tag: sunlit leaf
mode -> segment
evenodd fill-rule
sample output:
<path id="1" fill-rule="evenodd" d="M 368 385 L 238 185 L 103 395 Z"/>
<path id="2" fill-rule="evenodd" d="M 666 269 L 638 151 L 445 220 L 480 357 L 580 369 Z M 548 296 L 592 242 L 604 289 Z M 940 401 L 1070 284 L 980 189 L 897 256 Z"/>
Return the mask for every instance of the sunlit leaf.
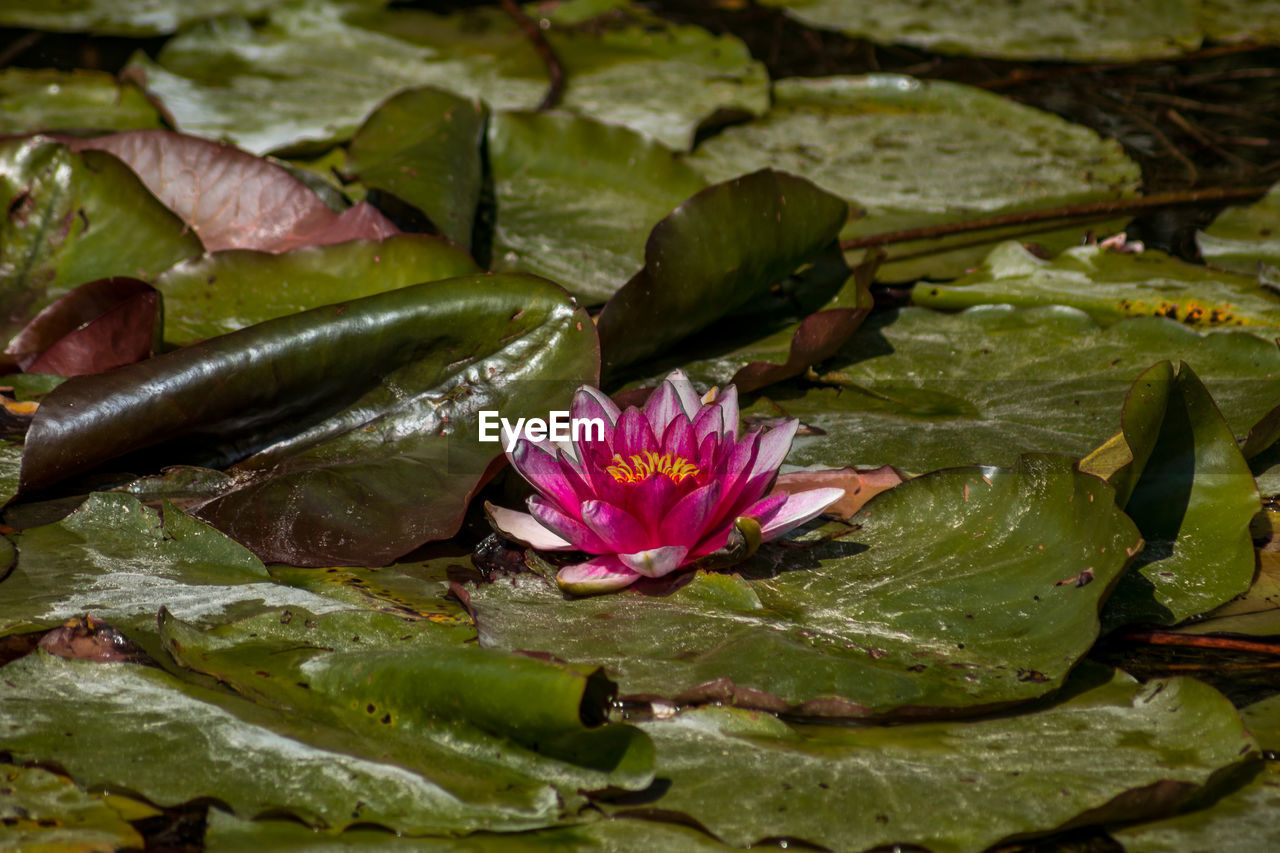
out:
<path id="1" fill-rule="evenodd" d="M 1280 265 L 1280 185 L 1275 185 L 1265 197 L 1251 205 L 1229 207 L 1215 218 L 1205 231 L 1196 233 L 1197 245 L 1206 262 L 1213 266 L 1254 276 L 1258 273 L 1259 264 Z"/>
<path id="2" fill-rule="evenodd" d="M 258 15 L 278 4 L 279 0 L 60 0 L 53 4 L 36 0 L 13 0 L 4 4 L 0 17 L 0 22 L 7 26 L 57 31 L 89 31 L 101 34 L 136 36 L 145 36 L 171 33 L 193 22 L 228 14 Z"/>
<path id="3" fill-rule="evenodd" d="M 137 87 L 120 81 L 105 72 L 79 69 L 72 71 L 10 67 L 0 71 L 0 133 L 17 134 L 51 130 L 109 131 L 154 128 L 162 126 L 158 112 Z"/>
<path id="4" fill-rule="evenodd" d="M 129 823 L 101 797 L 88 794 L 66 779 L 39 767 L 24 768 L 10 764 L 0 764 L 0 846 L 10 850 L 43 851 L 88 851 L 143 847 L 143 839 Z"/>

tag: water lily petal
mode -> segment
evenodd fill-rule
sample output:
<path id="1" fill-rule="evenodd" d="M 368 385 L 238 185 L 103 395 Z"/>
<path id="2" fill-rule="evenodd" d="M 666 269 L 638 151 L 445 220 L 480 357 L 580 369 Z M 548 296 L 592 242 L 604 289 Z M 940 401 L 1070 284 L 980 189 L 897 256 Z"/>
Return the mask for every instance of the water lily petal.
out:
<path id="1" fill-rule="evenodd" d="M 682 370 L 677 369 L 671 372 L 664 380 L 664 384 L 669 384 L 675 392 L 685 415 L 691 419 L 695 416 L 701 407 L 701 398 L 686 375 Z"/>
<path id="2" fill-rule="evenodd" d="M 711 532 L 705 535 L 691 551 L 689 559 L 694 559 L 714 553 L 727 545 L 734 525 L 732 520 L 713 527 Z"/>
<path id="3" fill-rule="evenodd" d="M 684 414 L 681 404 L 675 389 L 671 383 L 664 381 L 649 395 L 644 404 L 643 411 L 655 435 L 661 437 L 667 427 L 675 417 Z"/>
<path id="4" fill-rule="evenodd" d="M 724 434 L 724 412 L 721 407 L 713 405 L 702 408 L 695 416 L 693 423 L 696 439 L 700 447 L 708 436 L 719 436 Z"/>
<path id="5" fill-rule="evenodd" d="M 607 427 L 606 434 L 616 426 L 620 414 L 620 410 L 610 397 L 599 389 L 584 385 L 579 388 L 575 395 L 571 405 L 571 414 L 573 418 L 602 418 L 605 422 Z"/>
<path id="6" fill-rule="evenodd" d="M 557 582 L 561 589 L 574 595 L 590 595 L 613 591 L 628 586 L 642 576 L 623 564 L 615 555 L 609 555 L 594 558 L 586 562 L 563 567 L 557 573 Z"/>
<path id="7" fill-rule="evenodd" d="M 618 559 L 628 568 L 646 577 L 657 578 L 665 576 L 679 567 L 688 555 L 689 549 L 685 547 L 672 545 L 655 548 L 640 552 L 619 554 Z"/>
<path id="8" fill-rule="evenodd" d="M 762 537 L 764 541 L 769 541 L 786 532 L 818 516 L 829 506 L 844 496 L 845 489 L 836 488 L 820 488 L 788 495 L 785 503 L 775 516 L 762 526 Z"/>
<path id="9" fill-rule="evenodd" d="M 763 473 L 776 472 L 790 448 L 799 426 L 799 419 L 793 419 L 763 433 L 760 439 L 759 449 L 751 469 L 750 477 L 755 477 Z"/>
<path id="10" fill-rule="evenodd" d="M 554 453 L 549 453 L 527 441 L 520 441 L 510 455 L 510 460 L 518 472 L 539 492 L 555 501 L 563 511 L 572 512 L 581 502 L 581 498 L 570 481 L 566 478 L 561 466 L 560 458 Z"/>
<path id="11" fill-rule="evenodd" d="M 713 480 L 705 485 L 693 490 L 678 500 L 661 520 L 658 531 L 658 540 L 667 543 L 692 547 L 703 537 L 713 520 L 721 500 L 722 488 L 719 482 Z"/>
<path id="12" fill-rule="evenodd" d="M 632 455 L 640 454 L 647 451 L 658 452 L 658 442 L 647 418 L 639 408 L 629 408 L 622 413 L 619 419 L 613 442 L 614 450 L 626 460 Z"/>
<path id="13" fill-rule="evenodd" d="M 661 436 L 662 453 L 669 453 L 688 460 L 697 466 L 698 447 L 691 420 L 681 413 L 672 419 Z"/>
<path id="14" fill-rule="evenodd" d="M 658 475 L 649 478 L 631 488 L 630 500 L 625 505 L 627 509 L 645 528 L 652 537 L 656 537 L 661 521 L 675 503 L 686 490 L 677 485 L 666 476 Z"/>
<path id="15" fill-rule="evenodd" d="M 746 516 L 754 519 L 763 527 L 775 517 L 786 503 L 787 495 L 783 493 L 775 493 L 762 498 L 735 514 L 735 518 Z"/>
<path id="16" fill-rule="evenodd" d="M 556 536 L 570 543 L 572 548 L 594 554 L 612 553 L 616 550 L 605 543 L 586 525 L 572 514 L 563 512 L 550 501 L 540 496 L 529 497 L 527 502 L 532 518 Z"/>
<path id="17" fill-rule="evenodd" d="M 733 385 L 728 385 L 721 392 L 714 405 L 722 411 L 723 427 L 723 434 L 728 435 L 736 435 L 739 423 L 739 409 L 737 388 Z"/>
<path id="18" fill-rule="evenodd" d="M 486 502 L 484 509 L 493 526 L 505 537 L 526 546 L 539 550 L 559 551 L 576 549 L 573 544 L 550 530 L 531 515 L 524 513 L 496 506 Z"/>
<path id="19" fill-rule="evenodd" d="M 617 553 L 631 553 L 646 550 L 652 545 L 649 534 L 639 520 L 625 510 L 601 500 L 593 500 L 582 503 L 582 520 L 608 546 L 610 551 Z"/>

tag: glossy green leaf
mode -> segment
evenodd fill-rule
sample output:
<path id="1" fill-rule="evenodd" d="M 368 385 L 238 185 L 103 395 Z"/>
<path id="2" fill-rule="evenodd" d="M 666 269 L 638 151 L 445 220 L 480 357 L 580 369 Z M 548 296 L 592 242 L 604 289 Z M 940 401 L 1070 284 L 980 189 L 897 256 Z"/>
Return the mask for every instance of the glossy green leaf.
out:
<path id="1" fill-rule="evenodd" d="M 644 267 L 610 299 L 597 319 L 605 370 L 614 370 L 653 355 L 766 294 L 804 263 L 815 260 L 833 241 L 849 215 L 846 203 L 800 178 L 767 169 L 713 186 L 689 199 L 652 229 L 645 246 Z"/>
<path id="2" fill-rule="evenodd" d="M 7 211 L 0 225 L 0 338 L 6 341 L 33 314 L 79 284 L 105 277 L 128 276 L 149 279 L 181 260 L 202 253 L 202 245 L 181 220 L 161 204 L 126 166 L 106 153 L 90 151 L 75 155 L 62 145 L 37 137 L 0 142 L 0 209 Z"/>
<path id="3" fill-rule="evenodd" d="M 1259 264 L 1274 266 L 1280 265 L 1280 184 L 1276 184 L 1264 198 L 1250 205 L 1229 207 L 1217 216 L 1205 231 L 1196 233 L 1197 245 L 1206 262 L 1213 266 L 1253 276 L 1257 275 Z"/>
<path id="4" fill-rule="evenodd" d="M 1123 505 L 1140 530 L 1147 546 L 1132 570 L 1120 582 L 1107 608 L 1106 623 L 1145 622 L 1173 624 L 1221 605 L 1249 588 L 1256 568 L 1249 522 L 1261 508 L 1255 481 L 1231 431 L 1202 382 L 1185 362 L 1180 365 L 1175 376 L 1169 364 L 1159 364 L 1139 377 L 1126 402 L 1122 420 L 1123 435 L 1134 461 L 1121 475 L 1131 485 L 1118 490 L 1121 498 L 1130 487 L 1133 491 Z"/>
<path id="5" fill-rule="evenodd" d="M 920 723 L 890 727 L 808 727 L 794 730 L 771 716 L 722 707 L 687 711 L 671 721 L 644 724 L 658 746 L 658 772 L 671 786 L 642 807 L 686 815 L 734 846 L 748 846 L 758 839 L 782 836 L 837 850 L 861 850 L 907 844 L 939 853 L 978 853 L 1005 839 L 1048 834 L 1062 827 L 1166 814 L 1222 772 L 1242 766 L 1256 756 L 1256 747 L 1229 702 L 1213 689 L 1190 678 L 1138 684 L 1122 673 L 1110 677 L 1093 670 L 1074 681 L 1061 701 L 1031 713 L 967 723 Z"/>
<path id="6" fill-rule="evenodd" d="M 6 440 L 0 440 L 0 506 L 4 505 L 17 493 L 22 452 L 22 447 L 20 443 Z"/>
<path id="7" fill-rule="evenodd" d="M 82 70 L 66 71 L 9 67 L 0 72 L 0 134 L 19 134 L 50 130 L 108 131 L 153 128 L 163 126 L 158 112 L 137 86 L 121 82 L 112 75 L 100 71 Z"/>
<path id="8" fill-rule="evenodd" d="M 53 3 L 36 0 L 8 0 L 0 11 L 0 25 L 57 31 L 82 32 L 128 36 L 146 36 L 168 34 L 197 21 L 229 14 L 258 15 L 278 4 L 279 0 L 57 0 Z"/>
<path id="9" fill-rule="evenodd" d="M 376 106 L 400 89 L 433 85 L 468 98 L 482 98 L 495 108 L 530 109 L 537 106 L 549 87 L 545 67 L 522 30 L 500 9 L 476 9 L 445 16 L 415 10 L 355 11 L 348 7 L 313 0 L 275 9 L 266 25 L 256 28 L 239 18 L 223 18 L 193 27 L 166 44 L 157 63 L 138 53 L 129 66 L 145 74 L 148 90 L 159 97 L 184 131 L 229 139 L 247 150 L 262 153 L 307 143 L 344 141 Z M 669 24 L 635 5 L 566 3 L 553 11 L 531 10 L 537 20 L 546 20 L 546 34 L 572 82 L 561 104 L 568 110 L 639 130 L 675 148 L 690 148 L 697 127 L 717 113 L 760 114 L 768 108 L 768 81 L 763 66 L 752 59 L 744 44 L 730 36 L 714 36 L 696 27 Z"/>
<path id="10" fill-rule="evenodd" d="M 825 364 L 820 383 L 802 386 L 794 381 L 771 387 L 746 413 L 762 417 L 795 416 L 826 434 L 796 439 L 788 463 L 832 467 L 891 464 L 913 473 L 956 464 L 1007 464 L 1019 452 L 1044 451 L 1084 456 L 1116 431 L 1125 395 L 1136 376 L 1159 360 L 1185 360 L 1195 368 L 1236 433 L 1241 434 L 1280 398 L 1280 351 L 1273 342 L 1245 332 L 1198 332 L 1165 318 L 1130 318 L 1103 329 L 1085 314 L 1068 307 L 1017 308 L 985 305 L 952 316 L 914 307 L 873 315 L 836 356 Z M 696 378 L 703 374 L 703 365 L 692 364 L 689 372 Z"/>
<path id="11" fill-rule="evenodd" d="M 427 542 L 454 535 L 470 498 L 501 446 L 479 440 L 478 410 L 497 410 L 508 418 L 540 416 L 566 406 L 575 386 L 595 379 L 598 353 L 592 322 L 559 287 L 531 276 L 467 276 L 418 285 L 273 320 L 97 377 L 70 379 L 44 401 L 28 434 L 22 472 L 24 488 L 38 488 L 137 450 L 160 462 L 231 462 L 259 449 L 235 467 L 235 490 L 215 495 L 198 513 L 266 560 L 301 565 L 383 565 Z M 189 440 L 163 446 L 181 435 Z"/>
<path id="12" fill-rule="evenodd" d="M 632 130 L 566 114 L 498 112 L 490 119 L 488 149 L 497 207 L 492 252 L 494 268 L 544 275 L 560 282 L 586 304 L 605 302 L 644 265 L 646 238 L 653 227 L 686 200 L 706 187 L 706 183 L 670 150 Z"/>
<path id="13" fill-rule="evenodd" d="M 860 526 L 834 541 L 766 548 L 734 574 L 696 574 L 688 584 L 664 597 L 632 591 L 586 599 L 566 599 L 552 583 L 530 574 L 475 587 L 469 592 L 482 646 L 551 653 L 562 659 L 603 664 L 626 693 L 691 701 L 721 701 L 769 710 L 840 716 L 909 716 L 920 713 L 963 712 L 1029 700 L 1056 688 L 1097 636 L 1099 604 L 1140 543 L 1136 528 L 1114 505 L 1111 489 L 1096 478 L 1074 472 L 1069 459 L 1026 456 L 1018 469 L 954 468 L 910 480 L 870 501 L 853 520 Z"/>
<path id="14" fill-rule="evenodd" d="M 775 108 L 764 118 L 730 128 L 702 144 L 688 162 L 716 182 L 766 166 L 797 174 L 867 210 L 865 217 L 849 223 L 840 236 L 850 238 L 1021 211 L 1130 195 L 1138 185 L 1141 172 L 1114 140 L 1102 139 L 1092 130 L 979 89 L 943 81 L 921 81 L 902 75 L 876 75 L 785 80 L 775 83 Z M 977 246 L 894 263 L 892 258 L 949 244 L 972 242 L 972 234 L 945 239 L 894 244 L 877 276 L 886 281 L 913 281 L 922 277 L 953 278 L 982 261 L 989 247 Z M 1086 225 L 1034 236 L 1036 241 L 1056 250 L 1078 243 Z M 983 232 L 993 242 L 1010 231 Z"/>
<path id="15" fill-rule="evenodd" d="M 1280 294 L 1260 286 L 1256 278 L 1215 271 L 1177 260 L 1161 252 L 1122 253 L 1095 246 L 1083 246 L 1067 250 L 1052 260 L 1043 260 L 1012 241 L 995 248 L 978 269 L 949 284 L 922 283 L 912 290 L 913 304 L 947 310 L 983 304 L 1010 304 L 1022 307 L 1058 304 L 1079 308 L 1104 326 L 1128 316 L 1164 316 L 1194 327 L 1257 325 L 1271 327 L 1280 326 Z"/>
<path id="16" fill-rule="evenodd" d="M 1138 0 L 1100 14 L 1087 1 L 1057 2 L 1050 0 L 1000 0 L 984 4 L 979 15 L 966 0 L 897 0 L 889 4 L 855 0 L 763 0 L 764 5 L 784 7 L 790 15 L 805 23 L 881 43 L 904 43 L 937 53 L 985 56 L 1017 60 L 1124 61 L 1180 55 L 1199 47 L 1203 35 L 1196 18 L 1197 0 Z"/>
<path id="17" fill-rule="evenodd" d="M 101 797 L 88 794 L 66 779 L 39 767 L 24 768 L 8 764 L 0 764 L 0 849 L 33 853 L 60 851 L 88 851 L 143 847 L 143 839 L 129 823 Z"/>
<path id="18" fill-rule="evenodd" d="M 301 248 L 279 253 L 239 250 L 211 253 L 182 262 L 157 278 L 155 285 L 164 295 L 166 311 L 165 338 L 171 345 L 187 345 L 279 317 L 348 300 L 375 295 L 420 283 L 481 272 L 467 252 L 440 239 L 423 235 L 397 235 L 381 241 L 362 240 Z"/>
<path id="19" fill-rule="evenodd" d="M 397 93 L 378 106 L 357 130 L 349 147 L 343 170 L 359 179 L 365 187 L 386 191 L 425 214 L 444 236 L 469 249 L 482 180 L 481 145 L 484 139 L 487 110 L 482 103 L 427 86 Z"/>
<path id="20" fill-rule="evenodd" d="M 161 670 L 130 664 L 68 660 L 35 652 L 0 669 L 0 737 L 17 760 L 56 762 L 79 784 L 134 792 L 163 807 L 211 797 L 244 817 L 284 812 L 315 826 L 338 829 L 357 823 L 371 823 L 410 833 L 459 833 L 482 828 L 515 830 L 560 823 L 564 809 L 553 787 L 510 772 L 457 762 L 439 767 L 436 772 L 473 783 L 461 796 L 426 775 L 384 759 L 373 744 L 360 735 L 266 709 L 221 691 L 188 684 Z"/>
<path id="21" fill-rule="evenodd" d="M 1260 548 L 1256 551 L 1257 573 L 1249 589 L 1242 595 L 1213 610 L 1203 618 L 1180 626 L 1175 630 L 1179 633 L 1198 635 L 1211 634 L 1233 634 L 1272 637 L 1280 635 L 1280 554 Z"/>

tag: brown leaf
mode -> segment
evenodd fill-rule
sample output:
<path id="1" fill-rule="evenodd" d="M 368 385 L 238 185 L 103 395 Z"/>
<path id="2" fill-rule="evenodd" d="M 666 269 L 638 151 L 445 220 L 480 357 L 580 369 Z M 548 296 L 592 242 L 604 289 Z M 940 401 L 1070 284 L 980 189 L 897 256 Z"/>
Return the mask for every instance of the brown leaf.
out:
<path id="1" fill-rule="evenodd" d="M 228 249 L 254 249 L 276 252 L 307 245 L 318 245 L 360 238 L 380 239 L 400 231 L 367 203 L 358 205 L 340 215 L 332 211 L 309 187 L 275 164 L 225 144 L 169 131 L 143 130 L 92 138 L 62 140 L 74 150 L 93 149 L 106 151 L 124 161 L 164 204 L 189 223 L 209 251 Z"/>
<path id="2" fill-rule="evenodd" d="M 874 496 L 895 486 L 907 478 L 893 466 L 886 465 L 878 468 L 859 471 L 855 467 L 809 471 L 802 471 L 778 475 L 773 491 L 791 494 L 817 488 L 832 487 L 845 489 L 845 495 L 827 509 L 826 514 L 848 520 Z"/>
<path id="3" fill-rule="evenodd" d="M 69 620 L 61 626 L 50 631 L 39 641 L 39 647 L 48 653 L 66 658 L 84 659 L 102 662 L 142 662 L 148 659 L 146 654 L 113 626 L 90 615 Z"/>

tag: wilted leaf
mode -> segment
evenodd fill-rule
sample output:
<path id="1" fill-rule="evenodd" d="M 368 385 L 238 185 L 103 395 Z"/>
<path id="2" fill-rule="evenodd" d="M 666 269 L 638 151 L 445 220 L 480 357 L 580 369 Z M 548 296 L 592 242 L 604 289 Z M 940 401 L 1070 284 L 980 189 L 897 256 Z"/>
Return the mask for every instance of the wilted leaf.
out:
<path id="1" fill-rule="evenodd" d="M 489 120 L 488 149 L 496 199 L 496 221 L 492 251 L 494 268 L 542 274 L 560 282 L 588 305 L 606 301 L 645 264 L 646 238 L 652 228 L 683 202 L 706 187 L 706 183 L 668 148 L 629 129 L 569 115 L 498 112 Z"/>
<path id="2" fill-rule="evenodd" d="M 1121 253 L 1098 246 L 1083 246 L 1067 250 L 1052 260 L 1042 260 L 1016 243 L 1005 243 L 993 250 L 979 269 L 949 284 L 922 283 L 911 291 L 914 304 L 943 309 L 956 309 L 982 304 L 1011 304 L 1019 306 L 1068 305 L 1081 309 L 1104 326 L 1128 316 L 1164 316 L 1194 327 L 1255 325 L 1280 327 L 1280 294 L 1260 286 L 1256 278 L 1218 272 L 1177 260 L 1161 252 Z"/>
<path id="3" fill-rule="evenodd" d="M 1256 484 L 1231 432 L 1213 400 L 1191 368 L 1184 361 L 1175 373 L 1168 362 L 1156 365 L 1138 378 L 1126 401 L 1121 426 L 1134 462 L 1119 473 L 1117 496 L 1142 533 L 1147 544 L 1134 569 L 1122 578 L 1108 606 L 1106 621 L 1112 626 L 1126 622 L 1176 623 L 1225 603 L 1248 588 L 1254 574 L 1254 555 L 1249 524 L 1261 507 Z"/>
<path id="4" fill-rule="evenodd" d="M 1229 207 L 1217 216 L 1205 231 L 1196 233 L 1197 245 L 1206 262 L 1220 268 L 1256 276 L 1261 263 L 1274 266 L 1280 264 L 1280 184 L 1276 184 L 1264 198 L 1250 205 Z"/>
<path id="5" fill-rule="evenodd" d="M 43 310 L 14 337 L 5 351 L 5 355 L 13 357 L 25 372 L 70 376 L 97 373 L 147 358 L 152 354 L 160 337 L 161 315 L 160 296 L 154 287 L 136 279 L 117 277 L 86 283 L 64 295 Z"/>
<path id="6" fill-rule="evenodd" d="M 231 250 L 209 254 L 182 263 L 156 278 L 155 286 L 164 294 L 166 310 L 165 338 L 170 344 L 187 345 L 286 315 L 430 281 L 479 273 L 480 269 L 465 251 L 436 237 L 412 234 L 393 236 L 381 241 L 362 240 L 269 253 L 249 250 Z"/>
<path id="7" fill-rule="evenodd" d="M 104 150 L 123 160 L 156 196 L 187 223 L 208 250 L 255 249 L 276 252 L 303 246 L 335 243 L 356 239 L 381 239 L 400 232 L 388 220 L 364 202 L 337 215 L 308 187 L 279 166 L 225 144 L 162 130 L 123 133 L 68 143 L 75 150 Z"/>
<path id="8" fill-rule="evenodd" d="M 163 206 L 125 165 L 103 152 L 72 153 L 63 145 L 37 137 L 0 142 L 0 209 L 8 212 L 0 222 L 0 339 L 7 340 L 30 316 L 79 284 L 106 277 L 127 276 L 149 279 L 182 259 L 202 253 L 201 243 L 179 218 Z"/>
<path id="9" fill-rule="evenodd" d="M 482 103 L 429 87 L 420 87 L 395 94 L 377 107 L 357 130 L 348 149 L 344 170 L 359 179 L 365 187 L 386 191 L 423 212 L 443 235 L 469 250 L 482 180 L 481 147 L 484 138 L 487 110 Z"/>
<path id="10" fill-rule="evenodd" d="M 918 845 L 935 853 L 978 853 L 1006 839 L 1048 834 L 1060 828 L 1166 814 L 1225 772 L 1253 760 L 1256 748 L 1228 700 L 1211 688 L 1190 678 L 1139 684 L 1120 672 L 1110 678 L 1094 669 L 1072 681 L 1063 699 L 1036 712 L 968 723 L 928 723 L 889 727 L 808 727 L 796 730 L 770 716 L 723 707 L 686 711 L 671 721 L 644 724 L 659 749 L 658 775 L 671 783 L 643 807 L 688 816 L 730 844 L 747 847 L 759 839 L 782 836 L 841 851 Z"/>
<path id="11" fill-rule="evenodd" d="M 816 258 L 833 241 L 848 216 L 848 205 L 800 178 L 767 169 L 711 187 L 692 197 L 654 227 L 645 246 L 644 267 L 611 298 L 597 319 L 605 369 L 614 370 L 657 353 L 770 291 L 801 265 Z"/>
<path id="12" fill-rule="evenodd" d="M 111 851 L 123 848 L 143 848 L 142 836 L 99 796 L 90 795 L 65 778 L 39 767 L 21 767 L 0 763 L 0 846 L 7 850 L 40 852 Z"/>
<path id="13" fill-rule="evenodd" d="M 1198 2 L 1140 0 L 1100 15 L 1086 3 L 1045 0 L 1000 0 L 984 4 L 980 15 L 965 0 L 898 0 L 888 3 L 869 3 L 864 0 L 761 0 L 766 5 L 783 7 L 799 21 L 881 43 L 904 43 L 939 53 L 997 57 L 1004 59 L 1090 61 L 1111 60 L 1131 62 L 1139 59 L 1180 55 L 1199 47 L 1203 35 L 1195 14 Z"/>
<path id="14" fill-rule="evenodd" d="M 48 653 L 59 657 L 90 660 L 101 662 L 143 662 L 147 660 L 146 654 L 114 626 L 90 615 L 72 619 L 46 633 L 39 641 L 38 648 Z"/>
<path id="15" fill-rule="evenodd" d="M 80 69 L 72 71 L 10 67 L 0 71 L 0 134 L 19 134 L 50 130 L 119 131 L 161 127 L 161 121 L 156 109 L 139 89 L 104 72 Z"/>
<path id="16" fill-rule="evenodd" d="M 840 234 L 844 239 L 1039 208 L 1131 195 L 1139 183 L 1140 171 L 1114 140 L 1101 139 L 1094 131 L 979 89 L 943 81 L 923 81 L 896 75 L 783 80 L 774 84 L 775 108 L 764 118 L 730 128 L 702 144 L 688 162 L 715 182 L 766 166 L 795 173 L 867 210 L 864 217 L 849 223 Z M 888 248 L 889 258 L 877 274 L 884 281 L 913 281 L 921 277 L 953 278 L 981 261 L 988 249 L 982 245 L 895 263 L 892 258 L 974 239 L 972 234 L 945 239 L 894 244 Z M 1086 227 L 1074 226 L 1034 238 L 1055 250 L 1076 244 Z M 982 232 L 993 240 L 1010 231 Z"/>
<path id="17" fill-rule="evenodd" d="M 896 469 L 887 465 L 879 468 L 863 470 L 852 468 L 806 470 L 780 474 L 776 480 L 772 491 L 791 494 L 817 488 L 842 488 L 845 493 L 843 497 L 828 507 L 824 514 L 848 520 L 869 500 L 882 492 L 892 488 L 904 481 L 904 476 Z"/>
<path id="18" fill-rule="evenodd" d="M 1131 522 L 1115 507 L 1110 488 L 1095 478 L 1074 472 L 1068 459 L 1025 456 L 1019 469 L 954 468 L 913 479 L 879 496 L 856 516 L 859 527 L 835 541 L 766 547 L 734 574 L 701 574 L 665 597 L 634 590 L 589 599 L 566 599 L 553 584 L 531 574 L 475 586 L 469 593 L 482 646 L 550 653 L 562 659 L 603 664 L 627 694 L 665 697 L 679 702 L 720 701 L 767 710 L 845 716 L 967 712 L 1029 700 L 1055 688 L 1097 637 L 1099 604 L 1141 542 Z"/>

